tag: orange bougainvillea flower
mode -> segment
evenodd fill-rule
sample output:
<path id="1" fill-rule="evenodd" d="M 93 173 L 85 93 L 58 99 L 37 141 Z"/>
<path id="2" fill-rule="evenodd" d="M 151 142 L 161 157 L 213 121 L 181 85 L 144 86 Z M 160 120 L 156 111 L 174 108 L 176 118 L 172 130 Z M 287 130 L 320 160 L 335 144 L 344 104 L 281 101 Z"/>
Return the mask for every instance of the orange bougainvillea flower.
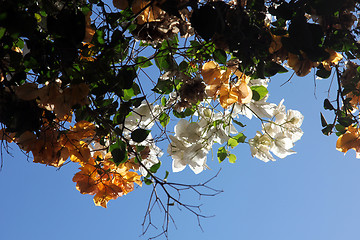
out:
<path id="1" fill-rule="evenodd" d="M 76 188 L 83 194 L 87 194 L 94 195 L 94 201 L 95 205 L 104 207 L 105 209 L 107 206 L 107 202 L 112 199 L 115 199 L 134 190 L 134 182 L 141 185 L 141 176 L 135 172 L 131 172 L 124 164 L 119 165 L 118 167 L 113 163 L 107 160 L 97 161 L 93 158 L 90 158 L 88 162 L 84 164 L 79 168 L 81 171 L 75 174 L 72 180 L 77 183 Z"/>
<path id="2" fill-rule="evenodd" d="M 92 47 L 96 46 L 92 44 L 87 42 L 88 43 L 84 43 L 83 41 L 83 46 L 80 50 L 79 56 L 81 61 L 91 61 L 91 62 L 95 61 L 96 58 L 95 55 L 96 54 Z"/>
<path id="3" fill-rule="evenodd" d="M 95 134 L 95 124 L 91 123 L 84 120 L 76 123 L 74 127 L 70 127 L 70 131 L 60 137 L 60 141 L 61 145 L 67 148 L 69 152 L 70 156 L 70 160 L 74 162 L 87 162 L 91 155 L 90 150 L 87 143 L 82 140 L 87 139 L 92 139 Z"/>
<path id="4" fill-rule="evenodd" d="M 235 74 L 238 78 L 238 82 L 233 86 L 232 91 L 234 91 L 238 97 L 238 103 L 241 104 L 249 103 L 251 101 L 252 97 L 252 91 L 248 85 L 248 83 L 250 80 L 250 78 L 244 74 L 238 71 L 236 71 Z"/>
<path id="5" fill-rule="evenodd" d="M 25 84 L 15 87 L 14 91 L 17 97 L 18 97 L 23 100 L 27 101 L 36 99 L 39 95 L 39 90 L 36 83 L 25 83 Z"/>
<path id="6" fill-rule="evenodd" d="M 283 46 L 281 40 L 282 36 L 275 35 L 271 34 L 272 38 L 272 41 L 269 48 L 269 52 L 272 54 L 280 50 L 282 47 Z"/>
<path id="7" fill-rule="evenodd" d="M 140 25 L 151 22 L 157 21 L 161 21 L 161 17 L 166 13 L 158 7 L 158 5 L 165 1 L 155 1 L 151 4 L 150 5 L 151 1 L 141 0 L 134 0 L 131 5 L 132 11 L 134 14 L 138 15 L 137 19 L 136 19 L 138 24 Z M 117 8 L 123 10 L 129 7 L 129 1 L 127 0 L 113 0 L 113 6 Z M 146 8 L 144 7 L 149 6 Z"/>
<path id="8" fill-rule="evenodd" d="M 40 163 L 56 167 L 62 166 L 69 157 L 72 161 L 81 163 L 86 162 L 91 156 L 88 144 L 84 141 L 85 139 L 90 140 L 95 136 L 95 128 L 94 124 L 85 121 L 77 122 L 74 127 L 70 127 L 70 131 L 62 132 L 57 128 L 53 127 L 49 124 L 44 125 L 36 135 L 32 132 L 28 131 L 22 133 L 19 137 L 15 137 L 16 133 L 7 133 L 4 129 L 0 130 L 1 140 L 5 140 L 9 142 L 14 141 L 20 148 L 28 153 L 32 151 L 35 163 Z"/>
<path id="9" fill-rule="evenodd" d="M 31 151 L 33 155 L 35 163 L 39 163 L 56 167 L 60 167 L 67 160 L 69 156 L 69 152 L 67 148 L 61 145 L 58 140 L 59 132 L 55 129 L 48 127 L 36 135 L 31 132 L 27 131 L 20 135 L 20 137 L 14 141 L 25 151 L 29 152 Z"/>
<path id="10" fill-rule="evenodd" d="M 228 84 L 224 84 L 222 85 L 221 85 L 219 93 L 219 101 L 221 105 L 223 108 L 227 108 L 231 105 L 237 102 L 238 98 L 235 92 L 234 91 L 233 92 L 231 87 L 231 90 Z"/>
<path id="11" fill-rule="evenodd" d="M 38 106 L 50 111 L 53 111 L 57 117 L 57 118 L 62 119 L 66 116 L 71 114 L 72 107 L 76 105 L 83 105 L 91 103 L 88 101 L 89 87 L 86 83 L 75 84 L 70 86 L 63 89 L 61 87 L 61 80 L 58 80 L 51 82 L 46 83 L 44 87 L 38 89 L 36 84 L 32 83 L 27 83 L 20 86 L 14 87 L 15 94 L 21 99 L 22 99 L 27 101 L 37 99 Z"/>
<path id="12" fill-rule="evenodd" d="M 86 16 L 85 19 L 86 24 L 85 27 L 86 25 L 85 31 L 85 35 L 83 41 L 83 42 L 87 42 L 87 43 L 91 42 L 92 39 L 94 34 L 95 34 L 95 30 L 91 27 L 91 20 L 90 16 L 92 15 L 92 11 L 89 11 Z"/>
<path id="13" fill-rule="evenodd" d="M 295 71 L 296 75 L 303 77 L 310 73 L 312 68 L 315 67 L 316 67 L 320 64 L 311 61 L 311 60 L 308 59 L 305 53 L 302 53 L 301 56 L 295 55 L 297 54 L 288 53 L 288 65 Z"/>
<path id="14" fill-rule="evenodd" d="M 138 17 L 137 18 L 137 23 L 141 25 L 148 22 L 160 21 L 160 16 L 163 15 L 163 11 L 158 7 L 156 5 L 156 1 L 144 10 L 143 9 L 152 1 L 138 0 L 134 0 L 132 6 L 132 10 L 134 14 L 136 14 L 140 13 Z M 143 10 L 142 12 L 140 11 Z"/>
<path id="15" fill-rule="evenodd" d="M 224 83 L 224 78 L 222 78 L 222 73 L 220 67 L 216 62 L 211 61 L 204 64 L 201 71 L 201 74 L 206 85 L 206 86 L 205 90 L 208 96 L 214 99 L 219 95 L 219 92 L 221 87 Z"/>
<path id="16" fill-rule="evenodd" d="M 129 3 L 128 0 L 113 0 L 113 3 L 114 7 L 118 8 L 119 9 L 123 10 L 129 7 Z"/>
<path id="17" fill-rule="evenodd" d="M 360 158 L 360 135 L 359 130 L 357 127 L 349 126 L 346 132 L 338 138 L 336 145 L 336 149 L 339 151 L 346 153 L 348 150 L 353 149 L 356 151 L 356 158 Z"/>
<path id="18" fill-rule="evenodd" d="M 243 104 L 245 103 L 249 103 L 252 98 L 252 92 L 250 88 L 247 84 L 250 78 L 244 74 L 236 70 L 234 72 L 229 68 L 225 70 L 221 70 L 220 66 L 216 62 L 211 61 L 204 64 L 202 69 L 201 74 L 206 85 L 206 93 L 210 98 L 216 99 L 219 95 L 219 102 L 223 108 L 227 108 L 235 103 Z M 233 73 L 238 77 L 238 81 L 234 84 L 229 82 L 230 77 Z"/>
<path id="19" fill-rule="evenodd" d="M 202 76 L 204 81 L 207 85 L 209 85 L 220 82 L 221 75 L 221 69 L 219 65 L 215 62 L 214 61 L 210 61 L 206 63 L 205 63 L 202 68 L 201 73 Z"/>
<path id="20" fill-rule="evenodd" d="M 81 105 L 81 106 L 85 105 L 90 104 L 90 102 L 88 98 L 89 92 L 90 92 L 89 87 L 86 83 L 79 83 L 81 84 L 76 84 L 69 86 L 71 87 L 66 88 L 63 90 L 64 100 L 67 103 L 72 107 L 75 105 Z"/>
<path id="21" fill-rule="evenodd" d="M 339 61 L 341 61 L 343 57 L 342 55 L 331 49 L 327 49 L 324 51 L 327 51 L 330 55 L 330 57 L 326 60 L 322 62 L 322 63 L 324 67 L 327 71 L 331 71 L 331 66 L 337 65 Z"/>

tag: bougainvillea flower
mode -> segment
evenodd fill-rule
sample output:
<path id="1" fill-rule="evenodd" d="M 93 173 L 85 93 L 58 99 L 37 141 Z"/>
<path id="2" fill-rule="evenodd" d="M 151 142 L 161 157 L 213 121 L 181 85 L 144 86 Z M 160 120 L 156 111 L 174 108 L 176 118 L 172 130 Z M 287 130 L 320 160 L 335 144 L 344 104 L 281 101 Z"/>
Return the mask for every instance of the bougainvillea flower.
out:
<path id="1" fill-rule="evenodd" d="M 95 30 L 91 27 L 91 20 L 90 16 L 92 15 L 92 11 L 89 11 L 86 16 L 85 19 L 86 24 L 85 27 L 85 35 L 83 41 L 84 42 L 91 42 L 92 39 L 94 34 L 95 34 Z"/>
<path id="2" fill-rule="evenodd" d="M 245 104 L 250 102 L 252 98 L 252 91 L 248 85 L 250 78 L 244 74 L 239 72 L 240 71 L 236 71 L 235 74 L 238 78 L 238 82 L 233 86 L 232 90 L 238 97 L 238 103 L 241 104 Z"/>
<path id="3" fill-rule="evenodd" d="M 324 51 L 326 51 L 330 54 L 329 58 L 322 62 L 322 63 L 324 67 L 327 71 L 331 71 L 331 66 L 337 65 L 339 61 L 341 61 L 343 57 L 342 55 L 331 49 L 327 49 Z"/>
<path id="4" fill-rule="evenodd" d="M 91 157 L 88 162 L 84 164 L 79 168 L 81 171 L 75 174 L 72 180 L 77 183 L 76 188 L 83 194 L 87 194 L 94 195 L 94 201 L 95 205 L 104 207 L 105 209 L 107 206 L 107 202 L 112 199 L 115 199 L 134 190 L 134 182 L 141 185 L 141 176 L 135 172 L 130 172 L 126 165 L 122 164 L 117 167 L 114 163 L 108 160 L 104 160 L 98 161 Z"/>
<path id="5" fill-rule="evenodd" d="M 238 101 L 238 96 L 236 92 L 234 91 L 232 86 L 231 90 L 228 84 L 222 84 L 219 91 L 220 98 L 219 96 L 219 101 L 222 107 L 226 109 L 227 108 Z"/>
<path id="6" fill-rule="evenodd" d="M 305 54 L 300 55 L 302 56 L 295 55 L 297 54 L 288 53 L 288 58 L 287 62 L 289 66 L 290 67 L 295 71 L 296 75 L 301 76 L 301 77 L 305 76 L 310 72 L 312 68 L 318 66 L 318 63 L 315 63 L 308 59 Z"/>
<path id="7" fill-rule="evenodd" d="M 19 144 L 26 145 L 27 152 L 31 151 L 33 155 L 35 163 L 40 163 L 56 167 L 60 167 L 67 160 L 69 156 L 69 152 L 67 148 L 63 147 L 58 140 L 59 132 L 55 129 L 49 127 L 38 134 L 36 139 L 32 139 L 30 134 L 28 134 L 29 138 L 25 142 L 24 139 L 19 139 Z"/>
<path id="8" fill-rule="evenodd" d="M 151 1 L 139 0 L 134 0 L 132 4 L 132 10 L 134 14 L 139 14 L 136 20 L 139 25 L 160 20 L 160 16 L 163 15 L 163 11 L 158 7 L 156 5 L 156 1 L 148 7 L 144 9 L 150 2 Z"/>
<path id="9" fill-rule="evenodd" d="M 344 134 L 339 137 L 336 144 L 336 148 L 338 151 L 346 153 L 348 150 L 353 149 L 356 151 L 356 158 L 360 158 L 360 135 L 359 130 L 357 127 L 349 126 Z"/>
<path id="10" fill-rule="evenodd" d="M 210 61 L 206 63 L 205 63 L 202 68 L 201 73 L 202 76 L 204 81 L 207 85 L 219 84 L 221 79 L 221 69 L 219 65 L 215 62 L 214 61 Z"/>
<path id="11" fill-rule="evenodd" d="M 118 8 L 119 9 L 123 10 L 129 7 L 129 3 L 128 0 L 113 0 L 113 3 L 114 7 Z"/>
<path id="12" fill-rule="evenodd" d="M 283 46 L 281 40 L 282 36 L 275 35 L 271 34 L 272 38 L 272 41 L 269 48 L 269 52 L 272 54 L 280 50 L 282 47 Z"/>
<path id="13" fill-rule="evenodd" d="M 249 77 L 239 71 L 235 70 L 235 72 L 228 68 L 225 70 L 221 70 L 220 66 L 216 62 L 211 61 L 204 64 L 202 69 L 201 74 L 206 85 L 206 94 L 210 97 L 214 99 L 219 95 L 219 102 L 223 108 L 227 108 L 233 104 L 236 103 L 242 104 L 251 102 L 252 97 L 252 92 L 250 88 L 247 84 L 249 81 Z M 229 80 L 232 74 L 235 74 L 238 78 L 237 83 L 230 83 Z"/>

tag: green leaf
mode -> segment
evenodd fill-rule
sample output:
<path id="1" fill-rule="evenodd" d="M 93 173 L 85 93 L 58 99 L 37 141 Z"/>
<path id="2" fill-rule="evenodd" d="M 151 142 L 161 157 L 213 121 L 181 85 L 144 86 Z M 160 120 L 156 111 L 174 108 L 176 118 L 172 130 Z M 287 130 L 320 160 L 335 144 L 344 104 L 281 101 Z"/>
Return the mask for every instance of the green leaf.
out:
<path id="1" fill-rule="evenodd" d="M 170 119 L 169 115 L 164 112 L 162 112 L 159 117 L 160 124 L 164 127 L 167 127 L 165 126 L 169 123 Z"/>
<path id="2" fill-rule="evenodd" d="M 163 105 L 165 108 L 167 101 L 167 100 L 165 96 L 163 96 L 161 100 L 162 107 Z"/>
<path id="3" fill-rule="evenodd" d="M 140 142 L 139 143 L 145 140 L 149 134 L 150 132 L 150 130 L 147 130 L 139 128 L 135 130 L 131 133 L 131 139 L 136 142 Z"/>
<path id="4" fill-rule="evenodd" d="M 340 124 L 336 124 L 335 127 L 338 132 L 342 134 L 344 134 L 346 131 L 346 127 Z"/>
<path id="5" fill-rule="evenodd" d="M 178 118 L 183 118 L 193 115 L 196 110 L 195 108 L 187 108 L 182 112 L 178 112 L 175 110 L 173 110 L 173 115 Z"/>
<path id="6" fill-rule="evenodd" d="M 134 79 L 135 79 L 137 75 L 135 69 L 131 67 L 122 67 L 119 71 L 116 78 L 116 83 L 114 84 L 119 84 L 118 86 L 122 89 L 129 89 L 133 87 Z"/>
<path id="7" fill-rule="evenodd" d="M 216 49 L 213 54 L 213 57 L 215 61 L 221 64 L 226 64 L 227 58 L 226 52 L 224 50 L 220 49 Z"/>
<path id="8" fill-rule="evenodd" d="M 220 147 L 218 150 L 217 155 L 219 162 L 220 163 L 225 160 L 228 155 L 228 153 L 226 149 L 224 148 L 226 147 Z"/>
<path id="9" fill-rule="evenodd" d="M 232 154 L 231 153 L 228 157 L 230 163 L 235 163 L 237 158 L 236 155 Z"/>
<path id="10" fill-rule="evenodd" d="M 236 147 L 238 144 L 237 140 L 233 139 L 235 138 L 231 138 L 228 140 L 228 144 L 227 142 L 228 146 L 230 146 L 232 148 Z"/>
<path id="11" fill-rule="evenodd" d="M 253 93 L 253 95 L 252 99 L 256 101 L 258 101 L 265 97 L 268 93 L 268 91 L 266 87 L 262 86 L 252 86 L 250 87 Z"/>
<path id="12" fill-rule="evenodd" d="M 111 153 L 113 158 L 112 159 L 114 163 L 118 166 L 118 165 L 127 161 L 128 159 L 128 153 L 126 149 L 126 143 L 120 140 L 119 140 L 114 143 L 115 144 L 110 145 L 109 149 Z"/>
<path id="13" fill-rule="evenodd" d="M 167 170 L 164 178 L 164 181 L 166 181 L 169 175 L 169 172 Z"/>
<path id="14" fill-rule="evenodd" d="M 149 59 L 145 57 L 141 56 L 136 58 L 135 59 L 136 65 L 137 63 L 139 67 L 144 68 L 148 67 L 152 65 L 153 65 Z"/>
<path id="15" fill-rule="evenodd" d="M 145 178 L 143 180 L 146 185 L 151 185 L 153 182 L 151 179 Z"/>
<path id="16" fill-rule="evenodd" d="M 233 122 L 234 122 L 241 127 L 244 127 L 247 126 L 238 121 L 234 119 L 233 118 Z"/>
<path id="17" fill-rule="evenodd" d="M 179 70 L 184 73 L 186 73 L 188 69 L 188 64 L 189 66 L 188 62 L 184 61 L 182 61 L 179 65 Z"/>
<path id="18" fill-rule="evenodd" d="M 235 136 L 230 138 L 228 141 L 228 146 L 230 146 L 232 148 L 236 147 L 239 143 L 244 143 L 246 138 L 246 137 L 243 133 L 239 133 L 239 134 Z"/>
<path id="19" fill-rule="evenodd" d="M 354 121 L 352 117 L 350 116 L 339 116 L 338 118 L 338 122 L 342 125 L 346 127 L 350 126 Z"/>
<path id="20" fill-rule="evenodd" d="M 232 137 L 238 141 L 238 143 L 244 143 L 246 138 L 246 136 L 242 133 L 240 133 L 234 137 Z"/>
<path id="21" fill-rule="evenodd" d="M 146 146 L 137 145 L 136 147 L 136 151 L 139 152 L 143 151 L 146 147 Z"/>
<path id="22" fill-rule="evenodd" d="M 334 110 L 334 107 L 333 106 L 328 99 L 325 99 L 324 102 L 324 109 L 329 110 Z"/>
<path id="23" fill-rule="evenodd" d="M 264 73 L 266 77 L 270 77 L 273 76 L 278 73 L 284 73 L 289 71 L 282 66 L 282 65 L 275 62 L 270 61 L 270 62 L 265 65 Z"/>
<path id="24" fill-rule="evenodd" d="M 174 64 L 175 66 L 174 61 L 170 53 L 169 52 L 165 52 L 165 53 L 158 54 L 155 58 L 155 63 L 158 68 L 162 71 L 168 71 L 174 68 Z"/>
<path id="25" fill-rule="evenodd" d="M 174 88 L 174 85 L 172 81 L 170 80 L 165 80 L 159 79 L 157 84 L 156 85 L 152 90 L 153 91 L 160 94 L 168 94 L 172 92 Z"/>
<path id="26" fill-rule="evenodd" d="M 0 39 L 4 36 L 6 29 L 7 28 L 0 27 Z"/>
<path id="27" fill-rule="evenodd" d="M 125 101 L 129 101 L 132 97 L 136 96 L 135 91 L 134 93 L 134 88 L 129 88 L 131 89 L 123 89 L 123 95 L 122 99 Z"/>
<path id="28" fill-rule="evenodd" d="M 151 171 L 149 172 L 156 173 L 159 168 L 160 168 L 161 164 L 160 160 L 159 162 L 151 166 L 149 170 Z"/>
<path id="29" fill-rule="evenodd" d="M 328 126 L 328 124 L 325 118 L 321 112 L 320 115 L 321 119 L 321 123 L 322 127 L 324 127 Z"/>
<path id="30" fill-rule="evenodd" d="M 93 37 L 96 41 L 95 40 L 95 44 L 97 40 L 97 42 L 100 46 L 101 45 L 105 44 L 104 36 L 104 32 L 102 30 L 98 29 L 95 33 L 94 37 Z"/>
<path id="31" fill-rule="evenodd" d="M 324 128 L 322 130 L 323 134 L 329 136 L 332 132 L 332 130 L 334 126 L 333 124 L 330 124 L 328 125 Z"/>
<path id="32" fill-rule="evenodd" d="M 127 161 L 128 159 L 127 151 L 124 151 L 118 148 L 111 150 L 111 154 L 113 158 L 112 158 L 114 163 L 118 166 L 118 165 Z"/>

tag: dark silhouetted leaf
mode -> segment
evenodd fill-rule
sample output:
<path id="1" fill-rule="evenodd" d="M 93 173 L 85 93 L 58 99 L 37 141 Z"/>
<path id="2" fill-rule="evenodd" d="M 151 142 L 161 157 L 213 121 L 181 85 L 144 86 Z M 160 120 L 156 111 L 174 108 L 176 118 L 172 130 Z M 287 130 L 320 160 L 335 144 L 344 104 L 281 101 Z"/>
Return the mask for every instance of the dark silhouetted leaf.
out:
<path id="1" fill-rule="evenodd" d="M 131 139 L 136 142 L 140 142 L 139 143 L 145 140 L 149 134 L 150 132 L 150 130 L 148 130 L 139 128 L 135 130 L 131 133 Z"/>

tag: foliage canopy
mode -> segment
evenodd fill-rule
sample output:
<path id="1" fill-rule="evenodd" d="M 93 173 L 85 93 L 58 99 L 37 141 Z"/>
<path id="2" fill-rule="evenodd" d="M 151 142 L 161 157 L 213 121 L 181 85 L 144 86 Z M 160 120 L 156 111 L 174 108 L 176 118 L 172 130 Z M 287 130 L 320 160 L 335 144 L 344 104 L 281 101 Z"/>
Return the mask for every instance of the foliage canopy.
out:
<path id="1" fill-rule="evenodd" d="M 157 203 L 165 210 L 165 223 L 162 234 L 166 235 L 170 219 L 170 200 L 200 217 L 199 207 L 184 203 L 172 192 L 193 191 L 201 195 L 217 195 L 220 191 L 208 187 L 208 183 L 192 185 L 168 182 L 169 168 L 160 173 L 163 150 L 159 146 L 160 141 L 168 144 L 167 152 L 172 159 L 172 172 L 180 172 L 187 166 L 197 174 L 207 168 L 206 159 L 214 144 L 218 143 L 217 157 L 220 163 L 227 159 L 233 164 L 237 157 L 230 151 L 240 143 L 249 144 L 252 156 L 264 161 L 275 161 L 274 156 L 282 158 L 295 153 L 292 148 L 302 135 L 301 125 L 304 118 L 299 111 L 286 109 L 282 102 L 276 104 L 267 102 L 269 77 L 291 71 L 302 78 L 314 70 L 319 79 L 335 79 L 337 94 L 324 100 L 324 109 L 333 112 L 333 119 L 327 121 L 321 113 L 322 132 L 326 135 L 334 133 L 339 136 L 336 148 L 344 153 L 354 148 L 360 158 L 358 111 L 360 99 L 359 37 L 360 25 L 358 10 L 360 5 L 357 0 L 296 0 L 292 1 L 276 0 L 203 1 L 185 0 L 114 0 L 110 2 L 99 0 L 66 1 L 60 0 L 13 1 L 0 0 L 0 114 L 2 149 L 14 141 L 22 151 L 33 155 L 34 162 L 59 167 L 68 162 L 79 164 L 81 170 L 72 177 L 80 193 L 94 195 L 95 204 L 106 208 L 108 202 L 134 190 L 134 185 L 150 185 L 165 192 L 167 199 L 161 199 L 151 195 L 149 205 Z M 244 116 L 261 124 L 261 129 L 252 138 L 245 135 L 246 126 L 241 122 Z M 145 217 L 151 227 L 150 209 Z"/>

